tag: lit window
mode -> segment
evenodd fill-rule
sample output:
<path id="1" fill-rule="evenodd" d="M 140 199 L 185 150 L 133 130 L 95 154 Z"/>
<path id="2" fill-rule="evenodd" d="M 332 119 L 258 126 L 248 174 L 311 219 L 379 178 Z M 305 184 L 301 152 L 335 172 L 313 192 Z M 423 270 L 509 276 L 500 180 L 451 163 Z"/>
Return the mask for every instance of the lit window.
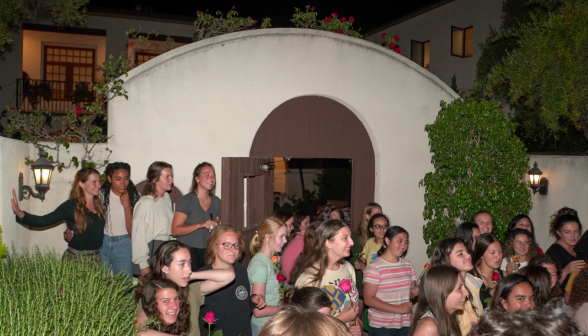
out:
<path id="1" fill-rule="evenodd" d="M 452 27 L 451 36 L 451 55 L 461 57 L 463 58 L 473 56 L 473 27 L 464 28 Z"/>
<path id="2" fill-rule="evenodd" d="M 430 41 L 421 42 L 412 40 L 411 43 L 411 59 L 416 63 L 423 67 L 428 68 L 430 61 Z"/>
<path id="3" fill-rule="evenodd" d="M 144 53 L 137 52 L 135 55 L 135 62 L 136 66 L 140 65 L 158 56 L 158 54 L 154 54 Z"/>

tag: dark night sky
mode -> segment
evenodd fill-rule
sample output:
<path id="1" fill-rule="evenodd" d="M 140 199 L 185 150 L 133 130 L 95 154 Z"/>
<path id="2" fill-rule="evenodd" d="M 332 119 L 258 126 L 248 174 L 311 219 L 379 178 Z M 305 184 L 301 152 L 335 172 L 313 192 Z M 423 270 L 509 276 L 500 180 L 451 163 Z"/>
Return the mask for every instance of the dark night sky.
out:
<path id="1" fill-rule="evenodd" d="M 401 16 L 419 9 L 439 0 L 399 0 L 377 1 L 364 1 L 350 0 L 346 1 L 324 0 L 309 0 L 295 1 L 273 0 L 175 0 L 168 1 L 155 0 L 91 0 L 90 6 L 125 9 L 133 10 L 136 4 L 153 7 L 157 12 L 161 13 L 194 16 L 197 10 L 215 12 L 220 9 L 224 13 L 234 5 L 242 18 L 249 16 L 258 21 L 265 17 L 271 17 L 273 27 L 292 27 L 290 20 L 294 12 L 294 7 L 303 8 L 307 5 L 315 5 L 318 17 L 322 19 L 334 12 L 338 13 L 341 17 L 353 16 L 355 20 L 354 27 L 360 28 L 363 34 L 372 29 L 376 28 Z"/>

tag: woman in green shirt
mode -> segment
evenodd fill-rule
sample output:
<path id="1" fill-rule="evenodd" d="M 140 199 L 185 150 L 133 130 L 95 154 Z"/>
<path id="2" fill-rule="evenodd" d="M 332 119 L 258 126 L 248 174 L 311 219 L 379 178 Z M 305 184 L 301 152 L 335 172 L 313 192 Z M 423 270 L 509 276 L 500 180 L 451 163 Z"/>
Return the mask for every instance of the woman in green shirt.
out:
<path id="1" fill-rule="evenodd" d="M 73 230 L 74 235 L 62 257 L 70 259 L 81 256 L 89 257 L 100 264 L 100 249 L 103 239 L 105 220 L 99 195 L 101 185 L 99 172 L 92 168 L 82 168 L 76 173 L 68 200 L 63 203 L 54 211 L 44 216 L 35 216 L 20 210 L 15 192 L 13 189 L 12 209 L 18 223 L 33 227 L 46 227 L 65 220 L 68 229 Z"/>

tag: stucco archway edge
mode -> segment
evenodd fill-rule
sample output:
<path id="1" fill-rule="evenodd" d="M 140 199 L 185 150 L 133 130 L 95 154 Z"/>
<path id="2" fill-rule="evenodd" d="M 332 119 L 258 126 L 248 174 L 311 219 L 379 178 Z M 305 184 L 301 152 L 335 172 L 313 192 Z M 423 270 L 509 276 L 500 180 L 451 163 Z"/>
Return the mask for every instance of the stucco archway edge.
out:
<path id="1" fill-rule="evenodd" d="M 410 60 L 371 42 L 323 31 L 293 28 L 254 30 L 224 35 L 179 47 L 133 69 L 124 80 L 129 99 L 115 99 L 109 103 L 109 146 L 113 151 L 111 159 L 129 162 L 133 168 L 132 177 L 135 181 L 143 180 L 147 166 L 157 159 L 173 164 L 176 184 L 183 192 L 188 192 L 192 171 L 196 164 L 203 161 L 211 162 L 220 173 L 221 157 L 247 157 L 257 129 L 274 108 L 291 98 L 308 95 L 325 96 L 341 103 L 353 111 L 364 124 L 371 138 L 376 157 L 376 191 L 374 197 L 397 224 L 403 224 L 412 236 L 413 248 L 423 251 L 422 234 L 423 189 L 418 189 L 418 181 L 432 169 L 425 125 L 434 121 L 441 100 L 450 101 L 458 97 L 449 87 L 436 77 Z"/>

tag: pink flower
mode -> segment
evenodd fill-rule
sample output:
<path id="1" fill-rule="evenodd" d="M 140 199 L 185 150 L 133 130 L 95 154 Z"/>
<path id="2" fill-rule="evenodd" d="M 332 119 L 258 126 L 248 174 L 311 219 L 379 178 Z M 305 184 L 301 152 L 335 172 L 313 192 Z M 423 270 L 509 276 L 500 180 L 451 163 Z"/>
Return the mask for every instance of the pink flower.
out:
<path id="1" fill-rule="evenodd" d="M 286 278 L 282 273 L 278 273 L 276 276 L 276 278 L 278 282 L 282 282 L 286 280 Z"/>
<path id="2" fill-rule="evenodd" d="M 60 287 L 60 291 L 63 292 L 63 287 Z"/>
<path id="3" fill-rule="evenodd" d="M 211 311 L 209 311 L 209 312 L 205 314 L 204 319 L 207 323 L 212 324 L 214 323 L 215 319 L 214 313 Z"/>
<path id="4" fill-rule="evenodd" d="M 346 22 L 347 19 L 344 17 L 342 19 L 341 17 L 341 22 Z"/>
<path id="5" fill-rule="evenodd" d="M 353 16 L 349 16 L 349 19 L 351 23 L 354 23 L 354 17 Z"/>
<path id="6" fill-rule="evenodd" d="M 325 23 L 329 23 L 332 19 L 333 18 L 329 17 L 325 19 L 324 22 Z"/>
<path id="7" fill-rule="evenodd" d="M 15 107 L 11 107 L 11 110 L 16 111 L 16 108 Z"/>
<path id="8" fill-rule="evenodd" d="M 312 5 L 311 10 L 315 10 L 316 8 L 317 7 L 313 6 Z"/>
<path id="9" fill-rule="evenodd" d="M 397 53 L 401 53 L 401 51 L 400 47 L 396 47 L 395 49 L 394 47 L 394 51 Z"/>
<path id="10" fill-rule="evenodd" d="M 338 18 L 338 14 L 336 13 L 335 13 L 330 14 L 334 17 Z"/>
<path id="11" fill-rule="evenodd" d="M 349 279 L 343 279 L 339 284 L 339 289 L 345 293 L 346 293 L 350 292 L 352 288 L 351 283 Z"/>
<path id="12" fill-rule="evenodd" d="M 386 33 L 382 33 L 381 36 L 381 38 L 384 38 L 386 35 Z"/>
<path id="13" fill-rule="evenodd" d="M 394 49 L 395 45 L 396 44 L 392 42 L 387 46 L 391 49 Z"/>
<path id="14" fill-rule="evenodd" d="M 343 32 L 343 30 L 338 30 L 337 32 L 338 34 L 342 34 Z"/>
<path id="15" fill-rule="evenodd" d="M 398 36 L 394 36 L 394 40 L 397 42 L 398 42 L 400 38 Z"/>
<path id="16" fill-rule="evenodd" d="M 76 108 L 76 115 L 80 115 L 82 111 L 80 107 L 78 105 Z"/>

